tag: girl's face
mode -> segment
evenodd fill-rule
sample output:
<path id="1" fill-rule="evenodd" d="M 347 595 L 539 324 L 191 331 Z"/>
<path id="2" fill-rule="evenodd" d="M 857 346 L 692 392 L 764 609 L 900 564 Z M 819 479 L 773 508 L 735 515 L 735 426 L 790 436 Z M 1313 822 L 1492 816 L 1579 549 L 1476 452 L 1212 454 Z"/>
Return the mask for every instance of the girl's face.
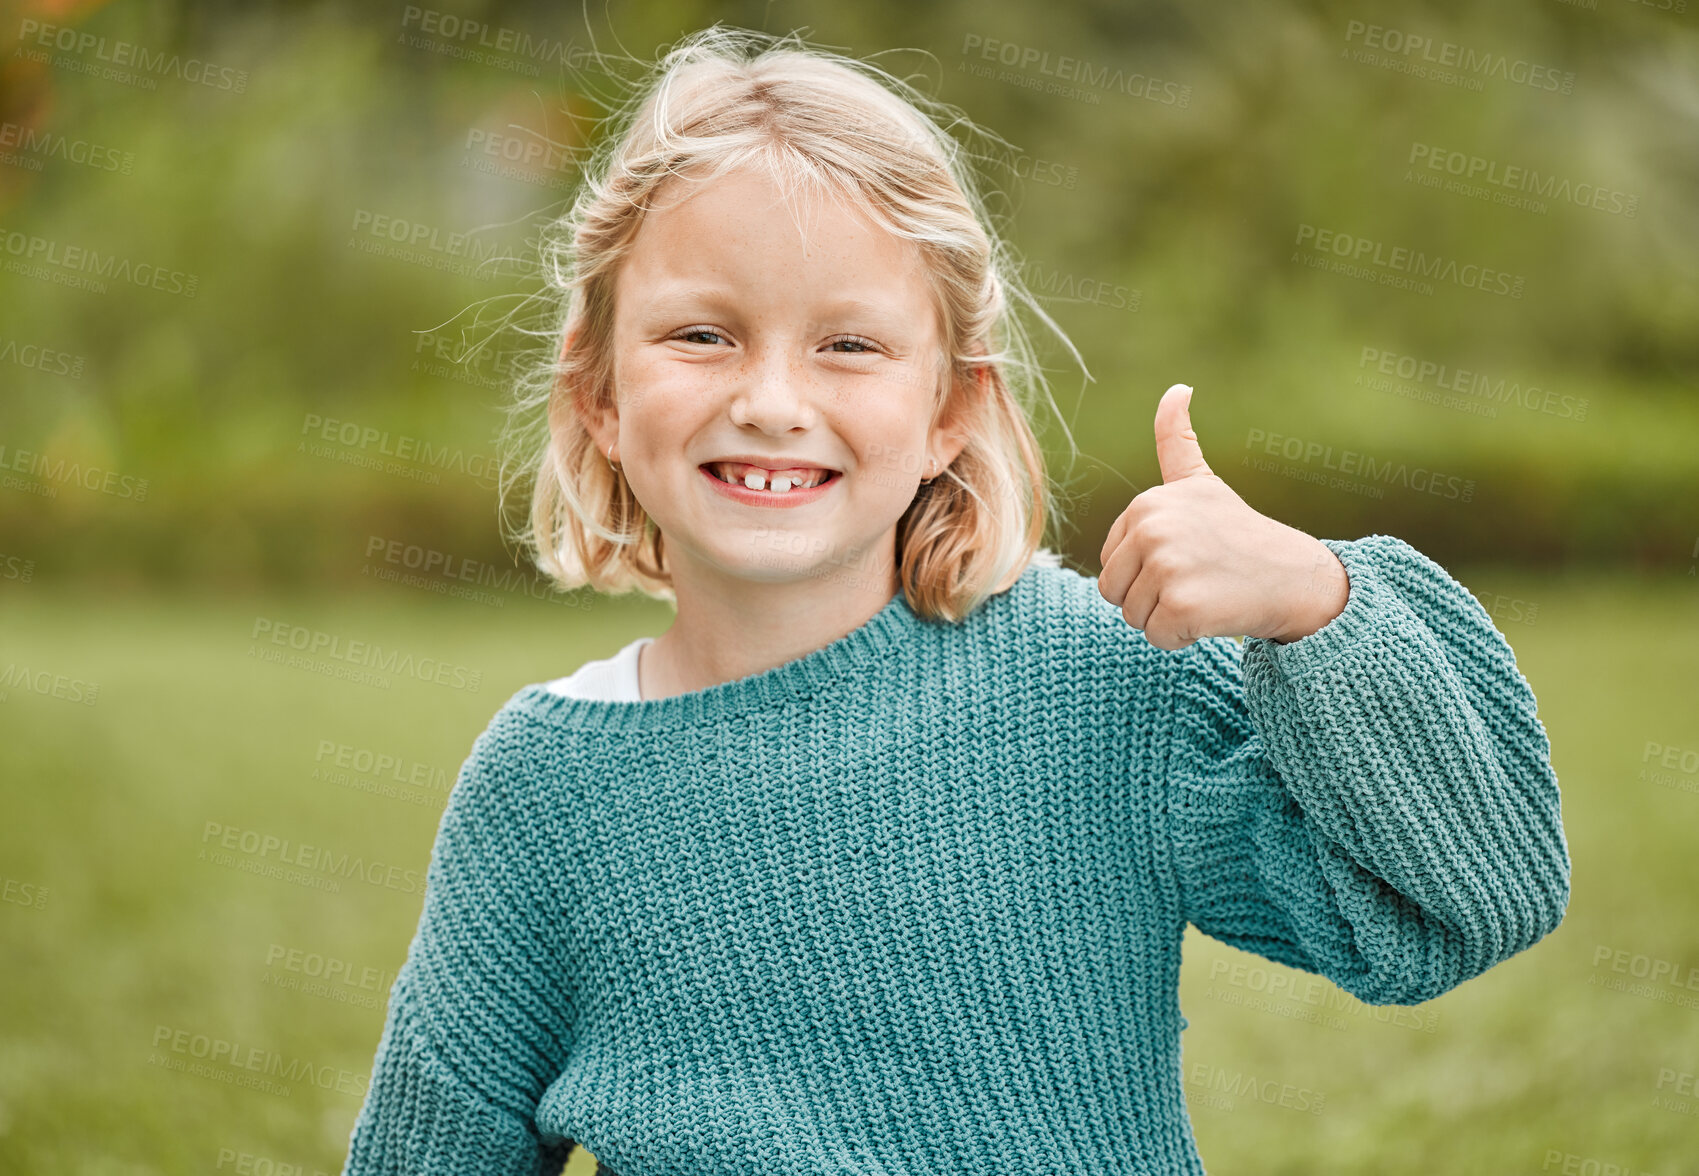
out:
<path id="1" fill-rule="evenodd" d="M 836 202 L 806 201 L 795 220 L 766 173 L 746 168 L 693 188 L 684 200 L 648 215 L 617 277 L 613 336 L 616 407 L 588 425 L 604 454 L 611 443 L 633 492 L 665 536 L 668 561 L 676 576 L 787 582 L 818 575 L 855 576 L 863 588 L 895 591 L 895 525 L 914 499 L 920 479 L 941 472 L 965 442 L 929 422 L 944 380 L 938 326 L 928 287 L 913 248 Z M 788 475 L 792 489 L 774 489 Z"/>

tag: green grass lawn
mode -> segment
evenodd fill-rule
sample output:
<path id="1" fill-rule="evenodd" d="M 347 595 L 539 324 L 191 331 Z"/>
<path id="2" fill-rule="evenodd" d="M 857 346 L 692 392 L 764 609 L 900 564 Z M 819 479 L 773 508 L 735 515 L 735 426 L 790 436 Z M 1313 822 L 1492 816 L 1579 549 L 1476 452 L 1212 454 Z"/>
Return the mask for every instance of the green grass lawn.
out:
<path id="1" fill-rule="evenodd" d="M 142 1174 L 339 1171 L 381 1025 L 389 981 L 403 957 L 422 901 L 407 872 L 421 881 L 447 787 L 492 713 L 520 685 L 558 675 L 667 622 L 661 605 L 611 601 L 583 610 L 515 598 L 498 609 L 377 583 L 355 596 L 266 600 L 107 599 L 27 588 L 0 612 L 0 662 L 64 677 L 41 691 L 13 686 L 0 703 L 0 769 L 8 814 L 0 824 L 0 934 L 7 974 L 0 996 L 0 1172 Z M 1667 980 L 1699 966 L 1699 772 L 1680 771 L 1681 751 L 1699 753 L 1699 583 L 1554 580 L 1452 570 L 1477 594 L 1502 596 L 1501 619 L 1552 736 L 1574 866 L 1574 896 L 1566 924 L 1536 948 L 1418 1010 L 1366 1009 L 1325 983 L 1192 934 L 1182 984 L 1186 1077 L 1200 1149 L 1212 1173 L 1386 1173 L 1691 1172 L 1699 1154 L 1699 992 Z M 333 637 L 382 643 L 480 675 L 477 691 L 402 678 L 380 688 L 250 657 L 256 624 L 301 626 Z M 228 829 L 362 854 L 399 870 L 322 890 L 310 878 L 262 877 L 209 855 Z M 234 1083 L 242 1066 L 196 1066 L 197 1040 L 251 1059 L 275 1052 L 297 1077 L 272 1089 Z M 1644 763 L 1649 745 L 1676 748 L 1674 770 Z M 382 775 L 361 768 L 366 757 L 394 757 Z M 568 1171 L 587 1174 L 595 1167 L 582 1153 Z"/>

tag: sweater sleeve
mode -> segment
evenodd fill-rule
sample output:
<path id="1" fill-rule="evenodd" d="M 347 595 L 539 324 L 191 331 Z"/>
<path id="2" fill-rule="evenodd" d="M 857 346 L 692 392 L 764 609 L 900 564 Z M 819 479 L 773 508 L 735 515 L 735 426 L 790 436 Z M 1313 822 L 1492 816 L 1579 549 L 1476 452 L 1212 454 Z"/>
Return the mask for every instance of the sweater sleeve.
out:
<path id="1" fill-rule="evenodd" d="M 500 772 L 487 772 L 476 748 L 450 795 L 433 847 L 419 923 L 394 982 L 366 1096 L 355 1123 L 342 1176 L 557 1176 L 566 1158 L 565 1144 L 545 1144 L 533 1124 L 537 1103 L 563 1066 L 567 1033 L 557 988 L 548 973 L 549 935 L 536 883 L 525 876 L 537 860 L 516 842 L 523 823 L 500 790 Z"/>
<path id="2" fill-rule="evenodd" d="M 1506 640 L 1471 594 L 1428 558 L 1395 536 L 1375 535 L 1356 541 L 1324 541 L 1347 569 L 1350 585 L 1344 610 L 1315 633 L 1285 645 L 1263 638 L 1208 637 L 1178 652 L 1169 775 L 1170 832 L 1184 916 L 1207 935 L 1276 961 L 1323 975 L 1368 1004 L 1417 1004 L 1435 997 L 1537 942 L 1559 924 L 1568 904 L 1570 865 L 1547 735 L 1536 714 L 1536 700 Z"/>

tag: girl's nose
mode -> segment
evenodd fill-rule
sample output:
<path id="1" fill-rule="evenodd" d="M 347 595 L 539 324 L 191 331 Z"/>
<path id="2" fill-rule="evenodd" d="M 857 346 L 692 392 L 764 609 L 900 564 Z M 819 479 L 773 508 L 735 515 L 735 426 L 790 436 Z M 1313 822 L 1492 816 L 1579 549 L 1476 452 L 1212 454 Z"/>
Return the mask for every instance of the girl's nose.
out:
<path id="1" fill-rule="evenodd" d="M 732 420 L 739 425 L 750 425 L 773 433 L 810 425 L 814 417 L 811 383 L 805 367 L 780 349 L 770 349 L 748 360 L 736 379 L 729 409 Z"/>

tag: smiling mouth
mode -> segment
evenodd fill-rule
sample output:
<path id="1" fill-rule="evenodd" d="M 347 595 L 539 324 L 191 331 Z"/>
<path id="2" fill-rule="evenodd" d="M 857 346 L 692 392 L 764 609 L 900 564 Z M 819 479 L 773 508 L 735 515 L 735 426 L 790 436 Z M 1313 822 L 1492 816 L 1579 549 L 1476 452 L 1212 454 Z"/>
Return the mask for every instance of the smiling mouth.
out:
<path id="1" fill-rule="evenodd" d="M 794 490 L 811 489 L 841 476 L 837 471 L 820 468 L 794 468 L 770 472 L 741 462 L 712 462 L 703 464 L 700 468 L 721 482 L 755 491 L 783 494 Z"/>

